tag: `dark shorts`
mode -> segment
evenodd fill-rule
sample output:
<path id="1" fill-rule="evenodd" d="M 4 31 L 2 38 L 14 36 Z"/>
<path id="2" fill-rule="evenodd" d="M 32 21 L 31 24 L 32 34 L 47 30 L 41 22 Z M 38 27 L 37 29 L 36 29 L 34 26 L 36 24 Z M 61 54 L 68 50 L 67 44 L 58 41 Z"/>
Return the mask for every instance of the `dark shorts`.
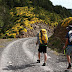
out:
<path id="1" fill-rule="evenodd" d="M 38 52 L 43 53 L 41 52 L 46 53 L 47 53 L 47 46 L 39 45 L 39 47 Z"/>

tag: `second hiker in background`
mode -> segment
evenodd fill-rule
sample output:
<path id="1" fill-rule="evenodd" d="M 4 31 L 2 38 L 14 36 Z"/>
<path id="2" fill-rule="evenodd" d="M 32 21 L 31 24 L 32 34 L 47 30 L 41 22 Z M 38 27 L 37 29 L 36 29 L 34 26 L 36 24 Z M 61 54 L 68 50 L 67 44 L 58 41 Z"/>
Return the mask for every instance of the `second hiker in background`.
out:
<path id="1" fill-rule="evenodd" d="M 65 46 L 63 48 L 65 49 L 66 47 L 66 51 L 67 59 L 69 64 L 67 69 L 70 69 L 71 67 L 71 60 L 70 55 L 72 52 L 72 25 L 70 25 L 66 28 L 68 29 L 68 34 L 67 32 L 66 39 Z"/>
<path id="2" fill-rule="evenodd" d="M 38 56 L 39 60 L 38 58 L 37 63 L 40 63 L 40 53 L 42 53 L 43 51 L 44 55 L 44 62 L 42 66 L 45 66 L 46 65 L 47 55 L 47 46 L 48 40 L 47 33 L 46 29 L 41 29 L 39 33 L 37 35 L 37 40 L 36 45 L 39 44 L 38 52 Z"/>

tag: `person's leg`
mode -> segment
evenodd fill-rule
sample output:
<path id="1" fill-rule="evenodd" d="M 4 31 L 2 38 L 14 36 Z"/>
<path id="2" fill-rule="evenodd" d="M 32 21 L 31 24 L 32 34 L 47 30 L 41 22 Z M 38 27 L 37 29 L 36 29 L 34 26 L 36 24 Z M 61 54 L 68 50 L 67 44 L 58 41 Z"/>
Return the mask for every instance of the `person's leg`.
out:
<path id="1" fill-rule="evenodd" d="M 38 58 L 40 61 L 40 52 L 38 52 Z"/>
<path id="2" fill-rule="evenodd" d="M 40 63 L 40 52 L 38 52 L 38 58 L 37 63 Z"/>
<path id="3" fill-rule="evenodd" d="M 67 69 L 70 69 L 71 67 L 71 60 L 69 55 L 67 55 L 67 59 L 69 64 Z"/>
<path id="4" fill-rule="evenodd" d="M 71 52 L 71 46 L 68 46 L 66 49 L 67 60 L 69 64 L 67 69 L 70 69 L 71 67 L 71 60 L 70 56 Z"/>
<path id="5" fill-rule="evenodd" d="M 40 54 L 42 50 L 41 51 L 41 46 L 39 44 L 38 54 L 38 58 L 37 63 L 40 63 Z"/>
<path id="6" fill-rule="evenodd" d="M 44 53 L 44 63 L 46 63 L 47 57 L 47 53 Z"/>
<path id="7" fill-rule="evenodd" d="M 47 46 L 44 46 L 43 48 L 44 58 L 44 62 L 42 66 L 45 66 L 46 65 L 47 55 Z"/>
<path id="8" fill-rule="evenodd" d="M 67 55 L 68 64 L 69 62 L 71 65 L 71 60 L 69 55 Z"/>
<path id="9" fill-rule="evenodd" d="M 44 53 L 44 62 L 42 66 L 45 66 L 46 64 L 47 57 L 47 53 Z"/>

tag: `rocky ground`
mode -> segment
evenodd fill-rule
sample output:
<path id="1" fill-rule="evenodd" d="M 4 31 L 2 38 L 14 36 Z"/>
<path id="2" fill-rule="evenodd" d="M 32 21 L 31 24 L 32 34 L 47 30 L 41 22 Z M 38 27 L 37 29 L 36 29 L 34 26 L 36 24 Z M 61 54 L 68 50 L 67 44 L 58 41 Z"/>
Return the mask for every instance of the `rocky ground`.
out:
<path id="1" fill-rule="evenodd" d="M 19 35 L 15 36 L 18 38 L 22 38 L 31 37 L 35 37 L 40 30 L 41 29 L 46 29 L 48 34 L 51 33 L 53 33 L 54 28 L 53 28 L 46 24 L 42 23 L 34 23 L 36 24 L 30 24 L 32 25 L 30 26 L 34 28 L 32 29 L 27 28 L 27 32 L 20 32 Z"/>

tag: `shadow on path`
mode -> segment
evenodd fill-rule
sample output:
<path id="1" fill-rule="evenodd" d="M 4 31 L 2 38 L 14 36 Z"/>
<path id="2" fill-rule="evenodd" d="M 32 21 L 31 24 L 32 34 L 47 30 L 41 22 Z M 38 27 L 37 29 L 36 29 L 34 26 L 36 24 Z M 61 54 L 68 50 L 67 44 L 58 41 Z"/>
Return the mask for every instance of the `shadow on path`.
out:
<path id="1" fill-rule="evenodd" d="M 65 70 L 64 72 L 72 72 L 72 69 L 67 69 L 69 70 Z"/>
<path id="2" fill-rule="evenodd" d="M 35 65 L 34 64 L 36 63 L 32 63 L 28 64 L 19 66 L 14 66 L 10 65 L 5 68 L 2 69 L 4 70 L 13 70 L 24 69 L 28 67 L 34 67 Z"/>
<path id="3" fill-rule="evenodd" d="M 35 64 L 37 63 L 32 63 L 28 64 L 19 66 L 14 66 L 10 65 L 5 68 L 2 69 L 5 70 L 9 70 L 7 71 L 12 70 L 24 69 L 29 67 L 33 67 L 33 69 L 36 65 Z M 68 69 L 61 71 L 54 70 L 53 72 L 72 72 L 72 69 L 70 69 L 66 70 Z M 49 72 L 51 71 L 47 71 L 45 72 Z"/>
<path id="4" fill-rule="evenodd" d="M 62 62 L 67 62 L 67 59 L 65 55 L 60 55 L 57 60 L 57 63 Z"/>

